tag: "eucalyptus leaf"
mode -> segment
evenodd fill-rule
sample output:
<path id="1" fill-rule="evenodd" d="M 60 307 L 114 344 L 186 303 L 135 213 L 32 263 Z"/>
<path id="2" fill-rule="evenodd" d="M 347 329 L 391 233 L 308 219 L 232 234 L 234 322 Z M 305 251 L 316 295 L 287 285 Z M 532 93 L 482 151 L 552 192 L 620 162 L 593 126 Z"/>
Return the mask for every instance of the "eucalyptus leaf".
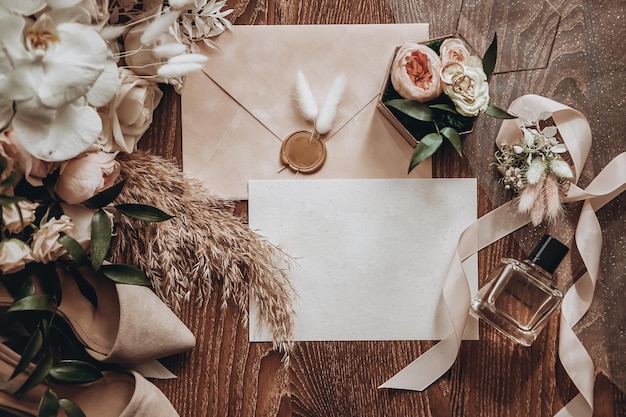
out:
<path id="1" fill-rule="evenodd" d="M 100 270 L 106 277 L 117 283 L 134 285 L 149 286 L 151 285 L 150 280 L 145 273 L 141 270 L 132 266 L 123 264 L 110 264 L 101 266 Z"/>
<path id="2" fill-rule="evenodd" d="M 39 404 L 37 417 L 57 417 L 60 406 L 59 399 L 55 392 L 49 389 L 43 395 Z"/>
<path id="3" fill-rule="evenodd" d="M 408 116 L 418 120 L 427 122 L 433 120 L 433 116 L 432 111 L 428 105 L 413 100 L 403 99 L 392 99 L 384 103 L 386 106 L 394 108 L 407 115 Z"/>
<path id="4" fill-rule="evenodd" d="M 80 265 L 87 263 L 87 255 L 85 251 L 80 244 L 80 243 L 70 236 L 64 233 L 62 233 L 58 240 L 64 247 L 75 262 Z"/>
<path id="5" fill-rule="evenodd" d="M 80 408 L 80 407 L 71 401 L 67 399 L 62 399 L 59 401 L 60 405 L 65 412 L 67 416 L 68 417 L 86 417 L 84 413 Z"/>
<path id="6" fill-rule="evenodd" d="M 98 368 L 91 364 L 80 360 L 62 360 L 53 365 L 49 372 L 50 377 L 60 383 L 75 384 L 84 384 L 96 381 L 102 377 L 102 373 Z"/>
<path id="7" fill-rule="evenodd" d="M 453 146 L 459 155 L 462 156 L 462 149 L 461 138 L 459 134 L 455 129 L 448 127 L 444 127 L 440 132 Z"/>
<path id="8" fill-rule="evenodd" d="M 83 205 L 89 208 L 94 209 L 105 207 L 116 199 L 125 185 L 126 180 L 122 180 L 122 181 L 107 189 L 99 193 L 94 196 L 83 202 Z"/>
<path id="9" fill-rule="evenodd" d="M 497 54 L 497 33 L 494 33 L 493 39 L 490 45 L 486 51 L 482 59 L 483 69 L 488 79 L 493 73 L 495 68 Z"/>
<path id="10" fill-rule="evenodd" d="M 32 372 L 28 377 L 22 386 L 16 391 L 15 396 L 19 396 L 40 384 L 47 376 L 53 364 L 53 358 L 51 352 L 47 351 L 45 355 L 39 361 Z"/>
<path id="11" fill-rule="evenodd" d="M 491 102 L 489 102 L 488 106 L 485 112 L 485 114 L 486 114 L 492 117 L 500 119 L 514 119 L 517 117 L 515 116 L 510 114 L 497 106 Z"/>
<path id="12" fill-rule="evenodd" d="M 24 371 L 33 360 L 40 351 L 43 346 L 44 337 L 41 329 L 37 328 L 32 334 L 23 350 L 19 361 L 10 377 L 12 379 Z"/>
<path id="13" fill-rule="evenodd" d="M 436 104 L 430 105 L 431 108 L 445 111 L 451 113 L 455 114 L 459 114 L 456 109 L 456 108 L 448 104 L 444 103 L 439 103 L 441 104 Z"/>
<path id="14" fill-rule="evenodd" d="M 114 207 L 122 214 L 134 219 L 149 222 L 160 222 L 168 220 L 175 216 L 170 215 L 155 207 L 141 204 L 119 204 Z"/>
<path id="15" fill-rule="evenodd" d="M 53 298 L 51 296 L 44 294 L 34 294 L 17 300 L 9 307 L 8 312 L 23 311 L 50 311 L 54 306 Z"/>
<path id="16" fill-rule="evenodd" d="M 93 269 L 97 271 L 100 268 L 110 249 L 112 232 L 111 233 L 112 224 L 107 214 L 103 209 L 99 209 L 92 217 L 91 224 L 91 261 Z"/>
<path id="17" fill-rule="evenodd" d="M 416 147 L 414 151 L 410 162 L 409 171 L 410 172 L 420 163 L 429 157 L 440 147 L 443 142 L 443 136 L 438 133 L 432 133 L 423 137 L 420 141 Z"/>

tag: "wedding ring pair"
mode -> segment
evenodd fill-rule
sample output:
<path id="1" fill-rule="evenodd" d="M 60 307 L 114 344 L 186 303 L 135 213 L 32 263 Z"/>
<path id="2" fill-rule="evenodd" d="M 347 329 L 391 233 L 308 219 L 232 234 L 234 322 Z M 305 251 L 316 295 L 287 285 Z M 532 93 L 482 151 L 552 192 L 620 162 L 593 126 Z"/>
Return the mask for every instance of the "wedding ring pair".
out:
<path id="1" fill-rule="evenodd" d="M 469 92 L 474 83 L 471 77 L 467 75 L 465 67 L 462 63 L 456 62 L 449 62 L 441 67 L 440 74 L 440 78 L 444 83 L 452 86 L 453 91 L 461 96 L 467 103 L 471 103 L 475 100 Z"/>

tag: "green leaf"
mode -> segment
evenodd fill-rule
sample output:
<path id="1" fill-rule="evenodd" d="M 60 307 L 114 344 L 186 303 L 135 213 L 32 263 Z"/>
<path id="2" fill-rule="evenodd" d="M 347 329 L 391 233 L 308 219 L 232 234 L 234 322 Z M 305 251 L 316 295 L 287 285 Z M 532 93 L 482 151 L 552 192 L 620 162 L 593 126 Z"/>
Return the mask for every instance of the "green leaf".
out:
<path id="1" fill-rule="evenodd" d="M 80 265 L 87 262 L 87 255 L 85 251 L 80 244 L 80 243 L 70 236 L 64 233 L 62 233 L 58 240 L 64 247 L 75 262 Z"/>
<path id="2" fill-rule="evenodd" d="M 16 391 L 15 396 L 19 396 L 40 384 L 44 380 L 48 374 L 53 364 L 53 358 L 51 352 L 48 351 L 40 360 L 35 367 L 33 371 L 28 377 L 22 386 Z"/>
<path id="3" fill-rule="evenodd" d="M 386 106 L 394 108 L 407 115 L 415 119 L 422 121 L 432 121 L 433 119 L 432 111 L 428 105 L 413 100 L 403 99 L 392 99 L 384 103 Z"/>
<path id="4" fill-rule="evenodd" d="M 490 45 L 486 51 L 482 59 L 483 69 L 488 79 L 492 75 L 495 68 L 496 61 L 497 55 L 497 33 L 494 33 L 493 39 Z"/>
<path id="5" fill-rule="evenodd" d="M 113 281 L 118 283 L 134 285 L 150 286 L 151 284 L 150 280 L 145 273 L 141 270 L 132 266 L 123 264 L 110 264 L 101 266 L 100 271 L 107 277 Z"/>
<path id="6" fill-rule="evenodd" d="M 96 308 L 98 307 L 98 301 L 97 294 L 93 286 L 87 281 L 79 270 L 74 268 L 69 268 L 69 272 L 70 272 L 81 294 Z"/>
<path id="7" fill-rule="evenodd" d="M 40 351 L 43 345 L 43 334 L 41 329 L 37 328 L 32 334 L 22 352 L 21 358 L 15 368 L 13 374 L 9 377 L 12 379 L 25 370 L 35 357 Z"/>
<path id="8" fill-rule="evenodd" d="M 432 133 L 423 137 L 418 144 L 414 150 L 408 171 L 410 172 L 420 163 L 429 157 L 440 147 L 443 142 L 443 135 L 436 133 Z"/>
<path id="9" fill-rule="evenodd" d="M 429 106 L 432 108 L 441 110 L 455 114 L 458 114 L 457 109 L 452 106 L 448 104 L 442 103 L 438 104 L 434 104 Z"/>
<path id="10" fill-rule="evenodd" d="M 93 269 L 97 271 L 101 266 L 109 251 L 111 242 L 111 229 L 112 227 L 110 219 L 104 210 L 100 209 L 93 215 L 91 222 L 91 261 Z"/>
<path id="11" fill-rule="evenodd" d="M 9 312 L 22 311 L 50 311 L 54 305 L 52 297 L 48 295 L 39 294 L 35 294 L 16 300 L 7 311 Z"/>
<path id="12" fill-rule="evenodd" d="M 57 417 L 60 406 L 59 400 L 57 395 L 52 390 L 48 389 L 43 395 L 39 404 L 37 417 Z"/>
<path id="13" fill-rule="evenodd" d="M 71 401 L 67 399 L 62 399 L 59 401 L 60 405 L 63 409 L 68 417 L 86 417 L 82 410 L 76 404 Z"/>
<path id="14" fill-rule="evenodd" d="M 114 207 L 122 214 L 134 219 L 149 222 L 162 222 L 170 219 L 175 216 L 170 215 L 155 207 L 141 204 L 119 204 Z"/>
<path id="15" fill-rule="evenodd" d="M 453 146 L 459 155 L 462 156 L 462 149 L 461 138 L 459 134 L 455 129 L 448 127 L 444 127 L 440 132 Z"/>
<path id="16" fill-rule="evenodd" d="M 80 360 L 62 360 L 53 365 L 49 372 L 49 376 L 58 382 L 70 384 L 84 384 L 96 381 L 102 377 L 102 373 L 98 368 L 91 364 Z"/>
<path id="17" fill-rule="evenodd" d="M 485 112 L 485 114 L 486 114 L 492 117 L 500 119 L 515 119 L 516 117 L 503 110 L 491 102 L 489 102 L 488 106 Z"/>
<path id="18" fill-rule="evenodd" d="M 85 201 L 82 203 L 87 207 L 93 209 L 101 208 L 106 206 L 115 200 L 118 196 L 122 190 L 125 184 L 126 180 L 122 180 L 122 181 L 107 189 L 99 193 Z"/>

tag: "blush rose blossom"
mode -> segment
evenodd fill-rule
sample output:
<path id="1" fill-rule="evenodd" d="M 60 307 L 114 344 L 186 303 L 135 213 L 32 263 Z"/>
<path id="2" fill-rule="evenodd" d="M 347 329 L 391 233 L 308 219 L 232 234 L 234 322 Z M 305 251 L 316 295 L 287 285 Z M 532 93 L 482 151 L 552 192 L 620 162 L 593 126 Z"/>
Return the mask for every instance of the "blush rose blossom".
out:
<path id="1" fill-rule="evenodd" d="M 121 83 L 113 99 L 105 106 L 97 110 L 102 120 L 103 129 L 97 142 L 102 150 L 109 152 L 114 151 L 120 151 L 131 153 L 136 150 L 136 145 L 152 122 L 154 110 L 158 105 L 163 95 L 157 84 L 153 81 L 139 77 L 133 72 L 124 68 L 120 68 L 119 73 Z"/>
<path id="2" fill-rule="evenodd" d="M 23 269 L 27 263 L 32 262 L 35 260 L 32 254 L 30 247 L 22 241 L 18 239 L 10 239 L 0 242 L 0 271 L 4 274 L 11 274 L 19 271 Z"/>
<path id="3" fill-rule="evenodd" d="M 46 263 L 56 260 L 67 252 L 59 241 L 60 233 L 65 233 L 69 234 L 73 228 L 73 224 L 69 216 L 63 215 L 58 219 L 52 219 L 47 222 L 37 231 L 33 234 L 32 241 L 32 254 L 37 262 Z"/>
<path id="4" fill-rule="evenodd" d="M 400 47 L 392 64 L 391 75 L 391 80 L 393 87 L 399 95 L 406 99 L 414 100 L 420 102 L 426 102 L 437 98 L 442 92 L 440 76 L 441 62 L 439 56 L 431 49 L 428 46 L 413 42 L 406 42 Z"/>
<path id="5" fill-rule="evenodd" d="M 442 65 L 452 62 L 462 63 L 470 57 L 470 53 L 465 46 L 462 40 L 458 38 L 448 38 L 443 41 L 440 46 L 440 53 Z"/>
<path id="6" fill-rule="evenodd" d="M 70 160 L 62 167 L 56 186 L 55 190 L 58 196 L 62 198 L 67 204 L 79 204 L 92 197 L 98 193 L 114 185 L 120 173 L 120 164 L 115 159 L 117 153 L 108 153 L 100 151 L 96 151 L 87 153 Z"/>
<path id="7" fill-rule="evenodd" d="M 2 214 L 2 222 L 5 230 L 12 234 L 21 232 L 24 228 L 32 223 L 35 219 L 35 211 L 39 204 L 24 200 L 16 202 L 18 207 L 14 205 L 3 207 Z M 19 208 L 19 213 L 17 209 L 17 208 Z"/>

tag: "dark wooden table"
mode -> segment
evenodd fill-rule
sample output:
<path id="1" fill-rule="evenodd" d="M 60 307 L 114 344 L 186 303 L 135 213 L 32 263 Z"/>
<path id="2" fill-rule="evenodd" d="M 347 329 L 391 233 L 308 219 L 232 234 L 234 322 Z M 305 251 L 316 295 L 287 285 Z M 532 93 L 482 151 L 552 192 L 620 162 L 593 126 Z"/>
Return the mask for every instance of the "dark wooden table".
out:
<path id="1" fill-rule="evenodd" d="M 196 334 L 198 345 L 192 353 L 166 359 L 166 364 L 180 377 L 176 380 L 156 382 L 183 416 L 399 416 L 551 416 L 577 393 L 557 357 L 559 317 L 554 317 L 532 348 L 519 347 L 485 326 L 481 326 L 480 341 L 464 341 L 458 360 L 448 373 L 424 392 L 377 390 L 376 386 L 432 346 L 434 342 L 331 342 L 297 343 L 289 371 L 281 367 L 281 354 L 272 350 L 269 344 L 249 344 L 247 325 L 234 306 L 222 310 L 218 290 L 206 306 L 186 305 L 180 316 Z M 229 0 L 227 6 L 235 9 L 231 20 L 238 24 L 339 24 L 429 22 L 432 39 L 459 32 L 479 51 L 484 51 L 494 32 L 498 32 L 500 43 L 497 72 L 491 83 L 492 99 L 504 108 L 515 98 L 528 93 L 543 95 L 577 108 L 588 117 L 595 140 L 581 182 L 584 187 L 614 156 L 626 149 L 625 99 L 626 95 L 626 3 L 622 0 L 525 0 L 510 2 L 491 0 L 359 0 Z M 489 164 L 499 123 L 488 117 L 480 117 L 474 132 L 465 138 L 463 159 L 444 147 L 434 158 L 433 177 L 479 177 L 479 216 L 507 200 L 494 185 L 498 178 Z M 181 163 L 180 97 L 169 88 L 140 147 Z M 624 245 L 626 195 L 622 195 L 597 213 L 604 229 L 604 243 L 615 248 Z M 521 257 L 527 251 L 521 235 L 532 232 L 527 228 L 479 252 L 480 282 L 502 256 Z M 626 416 L 626 396 L 601 372 L 596 379 L 595 416 Z M 610 261 L 603 258 L 601 280 L 626 280 L 626 261 L 623 248 Z M 234 210 L 245 221 L 247 206 L 242 201 Z M 575 271 L 581 267 L 573 257 L 566 271 Z M 621 335 L 617 345 L 625 352 L 625 337 Z M 623 378 L 624 368 L 612 370 Z"/>

